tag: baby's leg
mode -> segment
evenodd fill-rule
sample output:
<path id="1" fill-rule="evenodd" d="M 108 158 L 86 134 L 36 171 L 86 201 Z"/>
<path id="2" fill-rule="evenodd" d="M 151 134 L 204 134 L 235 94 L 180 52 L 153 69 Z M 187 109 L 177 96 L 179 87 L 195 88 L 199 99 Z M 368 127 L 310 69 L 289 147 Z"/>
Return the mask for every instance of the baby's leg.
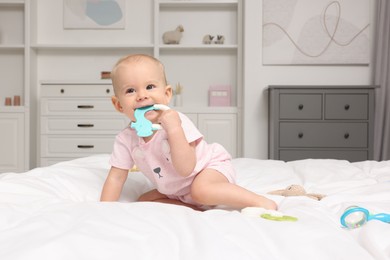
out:
<path id="1" fill-rule="evenodd" d="M 141 195 L 138 199 L 138 201 L 143 202 L 149 201 L 152 202 L 157 202 L 171 204 L 184 206 L 189 207 L 195 210 L 200 210 L 198 207 L 182 202 L 178 200 L 168 198 L 165 194 L 160 193 L 157 189 L 153 189 L 153 190 L 147 192 Z"/>
<path id="2" fill-rule="evenodd" d="M 241 209 L 247 207 L 263 207 L 261 208 L 276 210 L 278 205 L 273 201 L 263 196 L 257 194 L 235 184 L 229 182 L 227 178 L 221 173 L 213 169 L 205 169 L 196 176 L 191 187 L 191 191 L 192 199 L 199 204 L 212 206 L 215 205 L 222 205 Z"/>

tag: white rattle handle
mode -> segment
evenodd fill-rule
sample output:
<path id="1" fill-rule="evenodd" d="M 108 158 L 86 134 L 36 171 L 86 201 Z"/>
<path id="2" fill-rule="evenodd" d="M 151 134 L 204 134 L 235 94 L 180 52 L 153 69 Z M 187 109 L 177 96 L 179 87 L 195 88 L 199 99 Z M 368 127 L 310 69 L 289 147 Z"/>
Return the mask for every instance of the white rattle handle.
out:
<path id="1" fill-rule="evenodd" d="M 162 104 L 156 104 L 153 106 L 155 110 L 164 110 L 162 111 L 168 110 L 171 108 L 167 106 Z M 152 124 L 152 128 L 155 130 L 159 130 L 163 128 L 162 127 L 160 124 Z"/>
<path id="2" fill-rule="evenodd" d="M 168 110 L 171 108 L 167 106 L 162 104 L 155 104 L 153 107 L 157 110 L 164 110 L 162 111 Z"/>

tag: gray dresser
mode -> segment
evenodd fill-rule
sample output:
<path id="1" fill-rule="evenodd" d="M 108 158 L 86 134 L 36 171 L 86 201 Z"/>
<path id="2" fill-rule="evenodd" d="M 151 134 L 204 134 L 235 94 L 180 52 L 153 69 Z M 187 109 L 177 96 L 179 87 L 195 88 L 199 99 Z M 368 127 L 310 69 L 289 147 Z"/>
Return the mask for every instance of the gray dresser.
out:
<path id="1" fill-rule="evenodd" d="M 269 158 L 286 161 L 310 158 L 321 158 L 344 159 L 352 162 L 372 159 L 373 155 L 374 100 L 374 87 L 368 86 L 269 86 Z"/>

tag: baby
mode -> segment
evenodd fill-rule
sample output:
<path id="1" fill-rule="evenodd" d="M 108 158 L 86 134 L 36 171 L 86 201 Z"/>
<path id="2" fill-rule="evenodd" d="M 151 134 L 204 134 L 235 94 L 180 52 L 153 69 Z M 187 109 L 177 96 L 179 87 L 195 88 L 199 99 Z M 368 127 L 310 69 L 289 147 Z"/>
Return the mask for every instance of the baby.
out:
<path id="1" fill-rule="evenodd" d="M 150 110 L 144 116 L 154 124 L 160 124 L 163 128 L 154 132 L 150 137 L 139 137 L 134 129 L 127 127 L 118 134 L 116 138 L 110 160 L 111 168 L 104 184 L 101 196 L 101 201 L 118 201 L 129 171 L 135 165 L 154 184 L 156 188 L 140 196 L 139 201 L 149 201 L 169 203 L 188 206 L 194 209 L 198 209 L 221 205 L 239 209 L 246 207 L 260 207 L 274 210 L 278 207 L 274 201 L 245 189 L 235 184 L 235 174 L 229 153 L 219 144 L 209 144 L 204 140 L 203 136 L 188 118 L 180 112 L 171 109 L 167 110 Z M 118 61 L 111 74 L 115 94 L 112 98 L 112 102 L 117 111 L 127 116 L 132 122 L 136 121 L 134 115 L 135 109 L 158 104 L 167 105 L 171 100 L 173 93 L 171 86 L 167 84 L 164 67 L 158 60 L 150 56 L 138 54 L 124 57 Z"/>

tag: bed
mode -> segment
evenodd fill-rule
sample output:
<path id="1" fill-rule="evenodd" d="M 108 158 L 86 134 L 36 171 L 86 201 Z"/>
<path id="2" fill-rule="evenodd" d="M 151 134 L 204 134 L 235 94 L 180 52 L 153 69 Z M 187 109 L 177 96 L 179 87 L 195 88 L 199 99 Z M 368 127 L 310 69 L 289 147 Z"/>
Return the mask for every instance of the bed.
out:
<path id="1" fill-rule="evenodd" d="M 108 161 L 109 155 L 102 154 L 68 161 L 18 174 L 14 173 L 0 174 L 0 260 L 23 259 L 73 259 L 222 259 L 355 259 L 390 259 L 390 224 L 373 220 L 356 229 L 342 228 L 339 218 L 347 207 L 357 205 L 376 213 L 390 213 L 390 161 L 367 161 L 352 163 L 341 160 L 316 160 L 310 159 L 289 162 L 243 158 L 236 158 L 233 162 L 238 174 L 238 184 L 277 201 L 281 213 L 296 217 L 297 221 L 275 221 L 258 217 L 244 215 L 240 211 L 221 207 L 202 212 L 193 210 L 187 207 L 148 202 L 134 202 L 139 195 L 153 187 L 138 171 L 130 174 L 119 202 L 99 202 L 100 191 L 109 169 Z M 267 194 L 272 191 L 283 189 L 292 184 L 302 185 L 307 192 L 325 195 L 320 201 L 306 196 L 284 196 Z"/>

